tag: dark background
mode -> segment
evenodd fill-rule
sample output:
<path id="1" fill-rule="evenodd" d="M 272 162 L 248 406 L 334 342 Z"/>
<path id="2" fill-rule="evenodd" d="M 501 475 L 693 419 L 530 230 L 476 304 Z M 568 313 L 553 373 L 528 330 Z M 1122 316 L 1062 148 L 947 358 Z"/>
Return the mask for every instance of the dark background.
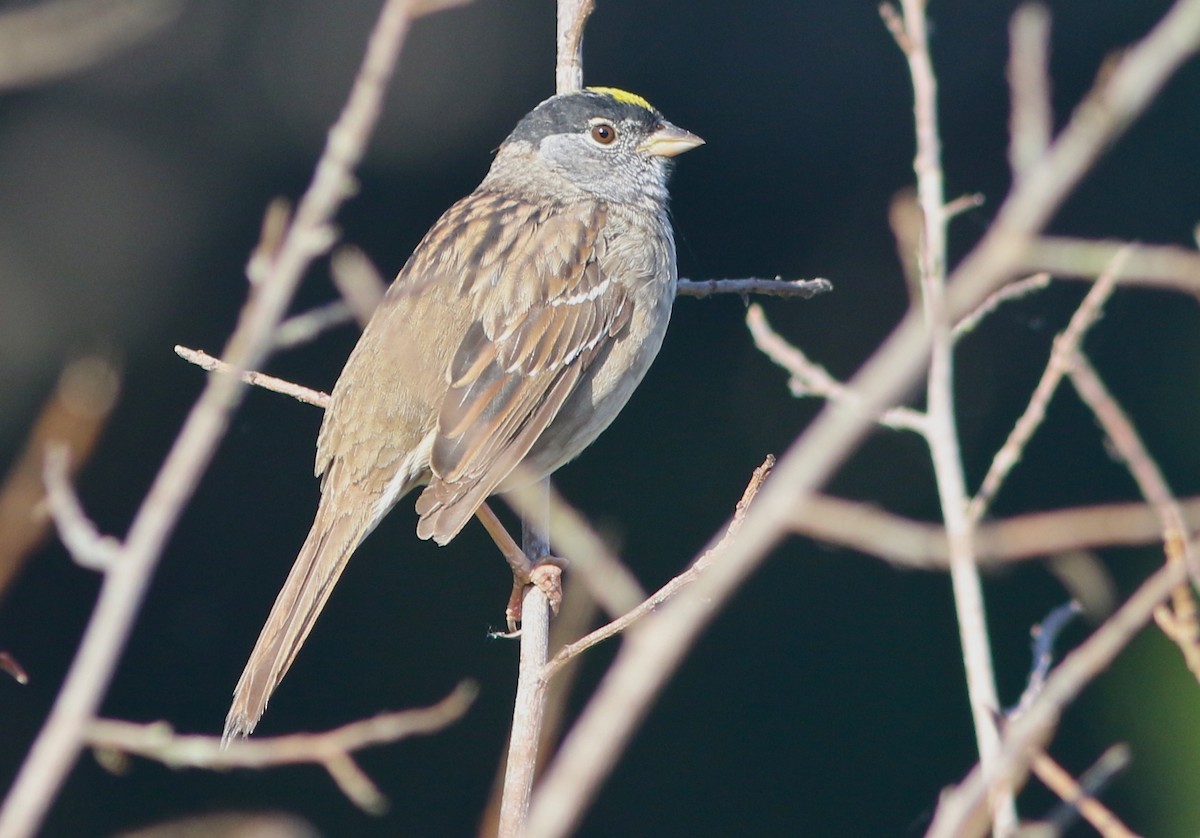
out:
<path id="1" fill-rule="evenodd" d="M 10 461 L 65 360 L 98 347 L 123 359 L 125 392 L 106 436 L 80 480 L 84 504 L 103 530 L 123 535 L 204 377 L 172 354 L 174 343 L 219 351 L 246 293 L 243 267 L 269 199 L 301 194 L 356 69 L 378 2 L 191 3 L 168 30 L 93 71 L 0 99 L 0 467 Z M 969 770 L 975 754 L 947 577 L 895 571 L 877 560 L 797 539 L 786 541 L 707 633 L 657 703 L 589 815 L 580 835 L 919 835 L 941 790 Z M 672 192 L 682 275 L 829 277 L 836 290 L 813 301 L 765 302 L 771 322 L 840 378 L 850 375 L 900 318 L 907 299 L 886 217 L 890 196 L 912 181 L 911 93 L 905 64 L 870 3 L 601 0 L 586 37 L 585 81 L 636 90 L 709 144 L 680 160 Z M 415 539 L 411 502 L 405 500 L 361 549 L 261 725 L 262 734 L 325 728 L 378 711 L 430 703 L 468 676 L 483 690 L 467 719 L 440 735 L 367 752 L 362 762 L 393 802 L 386 817 L 363 816 L 315 766 L 211 775 L 136 761 L 127 776 L 109 776 L 85 755 L 58 798 L 43 834 L 98 837 L 172 816 L 229 808 L 293 810 L 330 835 L 471 835 L 507 733 L 518 647 L 485 636 L 501 623 L 509 573 L 477 526 L 443 550 Z M 169 545 L 102 712 L 216 734 L 242 663 L 310 522 L 318 491 L 310 472 L 319 411 L 259 390 L 251 393 Z M 727 517 L 755 465 L 786 447 L 820 406 L 789 397 L 784 375 L 751 347 L 739 299 L 680 300 L 662 356 L 623 415 L 592 449 L 558 475 L 560 489 L 610 535 L 648 589 L 675 575 Z M 478 183 L 494 149 L 523 112 L 552 92 L 554 22 L 551 0 L 482 0 L 415 25 L 354 197 L 338 217 L 344 233 L 391 275 L 439 212 Z M 1117 740 L 1131 743 L 1134 763 L 1105 796 L 1133 828 L 1154 835 L 1194 835 L 1200 826 L 1197 689 L 1174 648 L 1150 630 L 1068 711 L 1051 752 L 1078 773 Z M 1181 495 L 1198 493 L 1197 384 L 1200 338 L 1195 300 L 1163 292 L 1118 290 L 1086 347 Z M 1189 244 L 1200 194 L 1200 66 L 1192 62 L 1051 223 L 1056 233 Z M 1010 2 L 932 5 L 933 54 L 939 71 L 948 196 L 982 191 L 989 203 L 953 224 L 956 256 L 978 238 L 1007 189 L 1005 61 Z M 99 586 L 56 542 L 39 553 L 0 607 L 0 643 L 32 672 L 26 688 L 0 678 L 0 777 L 13 776 L 63 677 Z M 962 344 L 958 364 L 959 413 L 968 478 L 974 488 L 1019 413 L 1084 286 L 1068 282 L 1004 309 Z M 995 507 L 997 515 L 1137 496 L 1074 395 L 1065 390 Z M 1158 0 L 1053 1 L 1053 86 L 1060 124 L 1108 55 L 1138 39 L 1169 6 Z M 834 491 L 930 521 L 939 516 L 927 452 L 915 437 L 880 430 L 832 482 Z M 1016 701 L 1029 668 L 1028 630 L 1068 595 L 1037 563 L 989 575 L 986 586 L 1002 700 Z M 356 338 L 349 326 L 271 362 L 269 371 L 326 390 Z M 1162 560 L 1151 548 L 1102 553 L 1124 594 Z M 294 307 L 298 311 L 332 298 L 326 262 L 314 265 Z M 590 652 L 581 693 L 600 678 L 615 645 Z M 1025 816 L 1045 814 L 1054 800 L 1035 786 L 1021 798 Z M 1081 622 L 1063 640 L 1076 644 L 1088 629 Z"/>

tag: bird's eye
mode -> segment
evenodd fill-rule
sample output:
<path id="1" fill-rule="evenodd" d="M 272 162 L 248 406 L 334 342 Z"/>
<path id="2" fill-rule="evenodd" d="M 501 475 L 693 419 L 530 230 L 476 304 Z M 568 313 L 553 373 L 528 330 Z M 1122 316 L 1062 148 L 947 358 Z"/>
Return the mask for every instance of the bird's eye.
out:
<path id="1" fill-rule="evenodd" d="M 591 132 L 591 136 L 594 141 L 602 145 L 608 145 L 615 141 L 617 137 L 617 131 L 611 124 L 602 122 L 592 126 Z"/>

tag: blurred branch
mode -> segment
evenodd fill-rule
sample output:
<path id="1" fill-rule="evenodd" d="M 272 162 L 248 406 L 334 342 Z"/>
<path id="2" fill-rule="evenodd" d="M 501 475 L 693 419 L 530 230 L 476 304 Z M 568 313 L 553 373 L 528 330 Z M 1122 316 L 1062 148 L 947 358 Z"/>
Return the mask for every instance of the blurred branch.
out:
<path id="1" fill-rule="evenodd" d="M 1031 770 L 1040 781 L 1058 795 L 1060 799 L 1072 809 L 1078 811 L 1103 838 L 1137 838 L 1136 834 L 1123 824 L 1118 817 L 1044 751 L 1038 750 L 1031 760 Z M 1101 761 L 1110 776 L 1129 762 L 1128 748 L 1123 746 L 1113 746 L 1101 757 Z M 1062 834 L 1063 830 L 1058 830 L 1051 834 Z"/>
<path id="2" fill-rule="evenodd" d="M 81 645 L 51 710 L 0 811 L 0 836 L 22 838 L 34 833 L 83 744 L 86 725 L 91 721 L 108 686 L 163 547 L 216 448 L 243 393 L 244 385 L 236 376 L 210 376 L 130 527 L 120 557 L 108 570 Z M 380 111 L 383 94 L 411 22 L 412 10 L 407 0 L 390 0 L 383 8 L 347 102 L 330 133 L 312 180 L 289 223 L 283 224 L 286 214 L 276 203 L 268 213 L 263 239 L 247 267 L 251 291 L 223 357 L 235 370 L 257 367 L 269 350 L 276 329 L 307 265 L 332 244 L 332 216 L 354 187 L 352 172 L 361 158 Z"/>
<path id="3" fill-rule="evenodd" d="M 65 446 L 72 469 L 68 478 L 88 460 L 116 402 L 119 391 L 119 374 L 113 363 L 99 356 L 89 356 L 72 361 L 64 368 L 55 390 L 36 420 L 21 453 L 12 466 L 0 491 L 0 595 L 7 589 L 29 555 L 43 542 L 51 523 L 46 504 L 43 477 L 48 447 L 53 444 Z"/>
<path id="4" fill-rule="evenodd" d="M 1015 179 L 1019 179 L 1045 153 L 1052 137 L 1053 122 L 1048 67 L 1049 61 L 1050 15 L 1045 7 L 1037 3 L 1026 3 L 1018 7 L 1010 22 L 1010 51 L 1008 69 L 1011 102 L 1009 162 Z"/>
<path id="5" fill-rule="evenodd" d="M 1115 241 L 1094 241 L 1061 237 L 1035 237 L 1022 249 L 1021 264 L 1031 271 L 1045 271 L 1058 278 L 1091 280 L 1104 274 L 1119 253 L 1128 252 L 1119 283 L 1124 286 L 1160 287 L 1200 296 L 1200 253 L 1187 248 L 1169 245 L 1152 245 Z"/>
<path id="6" fill-rule="evenodd" d="M 44 0 L 39 4 L 0 13 L 0 91 L 44 83 L 85 69 L 147 38 L 174 21 L 183 9 L 182 0 Z"/>
<path id="7" fill-rule="evenodd" d="M 1161 538 L 1162 529 L 1156 512 L 1143 502 L 1096 505 L 1033 513 L 979 524 L 974 533 L 974 548 L 980 565 L 1002 564 L 1058 554 L 1072 550 L 1149 544 Z M 901 517 L 865 503 L 818 495 L 796 508 L 792 521 L 794 532 L 824 542 L 845 547 L 908 569 L 943 571 L 948 568 L 948 545 L 943 526 Z M 1181 502 L 1184 517 L 1193 531 L 1200 528 L 1200 496 Z"/>
<path id="8" fill-rule="evenodd" d="M 350 800 L 367 812 L 377 814 L 387 809 L 387 800 L 355 762 L 352 753 L 368 747 L 395 742 L 410 736 L 438 732 L 461 718 L 472 703 L 478 691 L 474 683 L 464 682 L 439 703 L 427 708 L 397 711 L 358 721 L 321 733 L 301 733 L 270 738 L 238 739 L 223 747 L 221 737 L 177 734 L 167 723 L 140 724 L 106 719 L 94 719 L 86 727 L 87 742 L 96 750 L 141 756 L 158 761 L 172 768 L 202 768 L 216 770 L 239 768 L 259 769 L 289 764 L 308 763 L 321 764 Z M 101 763 L 112 762 L 111 757 L 104 757 Z"/>

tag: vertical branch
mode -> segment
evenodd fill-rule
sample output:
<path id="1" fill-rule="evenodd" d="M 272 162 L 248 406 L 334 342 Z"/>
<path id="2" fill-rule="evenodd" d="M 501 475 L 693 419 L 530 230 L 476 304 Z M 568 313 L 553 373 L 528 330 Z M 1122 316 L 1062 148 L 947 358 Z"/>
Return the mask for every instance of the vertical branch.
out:
<path id="1" fill-rule="evenodd" d="M 119 559 L 109 569 L 80 647 L 53 706 L 0 811 L 0 836 L 22 838 L 34 833 L 82 747 L 87 729 L 106 691 L 163 548 L 226 429 L 246 386 L 237 376 L 210 376 L 201 396 L 192 409 L 133 522 Z M 225 360 L 239 370 L 255 367 L 268 351 L 275 330 L 307 265 L 333 242 L 329 221 L 353 188 L 351 172 L 361 158 L 380 109 L 384 87 L 393 70 L 410 23 L 409 0 L 390 0 L 382 11 L 346 105 L 330 132 L 310 186 L 299 204 L 294 220 L 279 240 L 269 234 L 248 268 L 252 291 L 225 352 Z"/>
<path id="2" fill-rule="evenodd" d="M 557 30 L 556 93 L 565 93 L 580 89 L 583 85 L 582 52 L 583 33 L 588 19 L 594 9 L 594 0 L 558 0 L 557 9 Z"/>
<path id="3" fill-rule="evenodd" d="M 520 655 L 518 678 L 497 830 L 498 838 L 516 838 L 523 835 L 530 802 L 546 705 L 547 687 L 544 670 L 548 656 L 550 605 L 543 589 L 531 584 L 526 587 L 522 600 Z M 549 554 L 548 521 L 548 478 L 543 478 L 535 488 L 538 508 L 531 514 L 522 514 L 522 545 L 524 551 L 532 562 Z"/>
<path id="4" fill-rule="evenodd" d="M 548 656 L 550 604 L 544 592 L 536 585 L 530 585 L 522 597 L 521 645 L 518 680 L 497 832 L 500 838 L 514 838 L 524 834 L 529 809 L 546 706 L 547 686 L 543 673 Z M 587 20 L 594 8 L 594 0 L 557 0 L 557 26 L 556 93 L 561 94 L 580 89 L 583 83 L 582 56 L 583 33 Z M 549 533 L 549 478 L 544 478 L 540 486 L 536 515 L 523 514 L 523 550 L 530 559 L 535 561 L 550 554 Z"/>
<path id="5" fill-rule="evenodd" d="M 945 299 L 946 245 L 946 213 L 937 108 L 937 84 L 928 48 L 924 0 L 903 0 L 902 36 L 897 39 L 907 58 L 912 79 L 917 150 L 914 165 L 923 224 L 918 259 L 924 314 L 931 341 L 930 367 L 927 385 L 927 422 L 925 435 L 930 448 L 950 551 L 950 570 L 969 698 L 978 749 L 985 769 L 993 763 L 1000 749 L 1000 738 L 993 716 L 999 705 L 996 689 L 983 594 L 972 545 L 972 522 L 967 513 L 967 494 L 957 431 L 953 389 L 953 335 Z M 1018 825 L 1011 791 L 998 790 L 994 802 L 994 832 L 1001 836 L 1012 834 Z M 891 31 L 898 33 L 897 21 L 890 20 Z"/>

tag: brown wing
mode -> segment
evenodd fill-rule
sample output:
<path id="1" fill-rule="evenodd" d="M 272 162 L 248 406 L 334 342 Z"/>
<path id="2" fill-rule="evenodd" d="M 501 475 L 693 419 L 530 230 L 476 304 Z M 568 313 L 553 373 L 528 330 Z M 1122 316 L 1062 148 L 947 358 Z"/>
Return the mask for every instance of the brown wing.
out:
<path id="1" fill-rule="evenodd" d="M 535 445 L 590 366 L 628 322 L 633 308 L 621 285 L 600 270 L 605 212 L 601 205 L 563 205 L 546 211 L 525 207 L 530 222 L 516 235 L 491 234 L 480 236 L 498 268 L 466 277 L 461 290 L 469 299 L 473 317 L 448 369 L 448 390 L 438 412 L 437 433 L 431 456 L 432 480 L 417 501 L 419 536 L 447 543 Z"/>

